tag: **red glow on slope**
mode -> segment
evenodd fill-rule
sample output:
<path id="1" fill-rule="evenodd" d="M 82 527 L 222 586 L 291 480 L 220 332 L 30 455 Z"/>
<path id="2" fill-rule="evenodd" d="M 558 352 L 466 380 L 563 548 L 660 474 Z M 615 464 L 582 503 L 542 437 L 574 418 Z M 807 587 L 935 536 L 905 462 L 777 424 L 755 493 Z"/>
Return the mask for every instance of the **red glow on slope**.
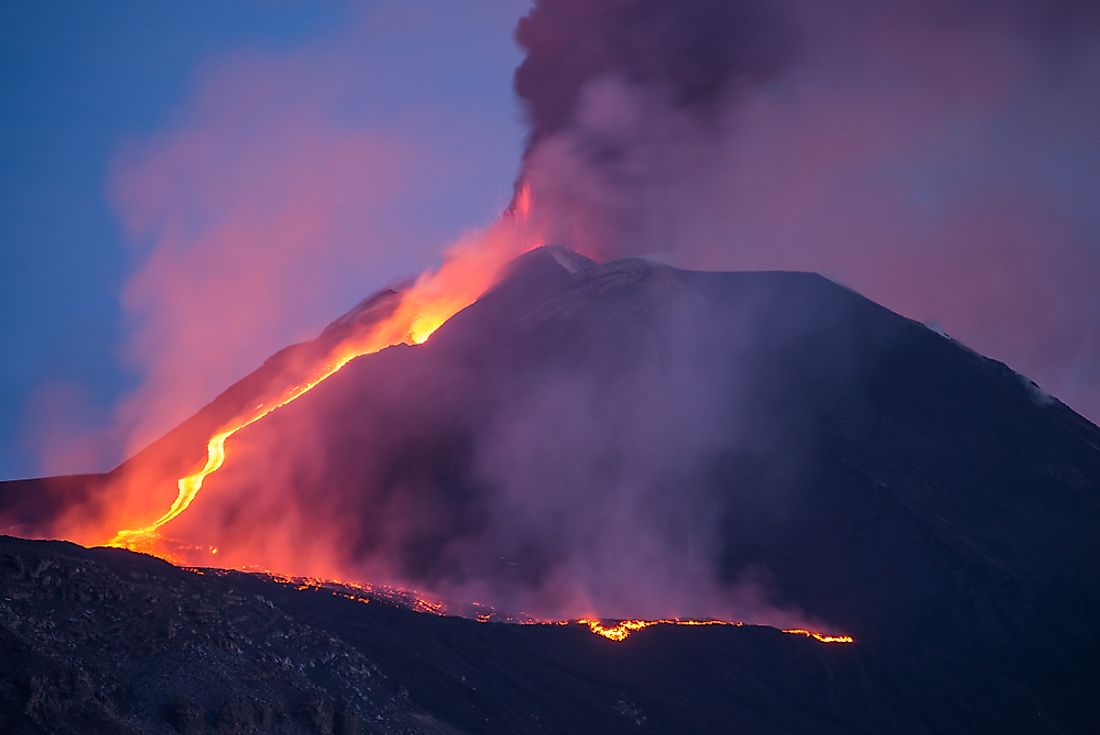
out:
<path id="1" fill-rule="evenodd" d="M 227 460 L 227 442 L 231 437 L 308 392 L 356 358 L 399 344 L 422 344 L 450 317 L 473 302 L 491 286 L 503 264 L 541 243 L 526 221 L 530 210 L 530 195 L 525 186 L 517 193 L 516 203 L 502 219 L 489 228 L 458 242 L 448 253 L 443 264 L 438 270 L 421 275 L 411 288 L 401 294 L 400 303 L 388 318 L 338 345 L 328 356 L 307 369 L 294 385 L 256 402 L 251 410 L 236 417 L 206 441 L 206 461 L 200 469 L 178 479 L 176 496 L 169 508 L 154 520 L 119 530 L 104 543 L 173 559 L 171 553 L 158 545 L 161 528 L 189 509 L 209 476 L 219 470 Z"/>
<path id="2" fill-rule="evenodd" d="M 617 642 L 624 640 L 635 632 L 657 626 L 719 626 L 744 627 L 749 624 L 739 621 L 731 621 L 711 619 L 701 620 L 667 618 L 654 620 L 630 619 L 613 622 L 594 619 L 581 619 L 576 622 L 587 626 L 592 633 Z M 853 637 L 848 635 L 837 635 L 814 632 L 802 629 L 783 629 L 782 633 L 810 637 L 822 643 L 840 643 L 847 644 L 854 643 Z"/>
<path id="3" fill-rule="evenodd" d="M 501 614 L 479 602 L 473 602 L 458 609 L 443 601 L 432 599 L 417 591 L 386 586 L 310 577 L 290 577 L 270 572 L 254 570 L 250 572 L 276 583 L 289 586 L 299 591 L 325 592 L 337 597 L 364 604 L 379 600 L 388 604 L 431 615 L 465 617 L 481 623 L 495 623 L 543 626 L 584 626 L 590 633 L 619 643 L 636 632 L 660 626 L 696 627 L 773 628 L 784 634 L 806 637 L 825 644 L 854 644 L 854 638 L 849 635 L 816 632 L 805 629 L 778 629 L 771 626 L 732 620 L 675 618 L 606 620 L 595 618 L 582 618 L 574 620 L 542 620 L 521 615 L 517 616 Z M 228 570 L 210 570 L 194 567 L 183 567 L 188 571 L 201 575 L 211 572 L 225 575 Z"/>

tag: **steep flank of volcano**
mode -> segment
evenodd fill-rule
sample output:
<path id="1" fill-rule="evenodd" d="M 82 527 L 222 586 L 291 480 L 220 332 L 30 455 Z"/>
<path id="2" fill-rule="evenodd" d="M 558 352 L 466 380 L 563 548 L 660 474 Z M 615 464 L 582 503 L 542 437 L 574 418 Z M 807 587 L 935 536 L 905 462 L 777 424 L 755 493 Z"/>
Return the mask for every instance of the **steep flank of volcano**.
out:
<path id="1" fill-rule="evenodd" d="M 597 264 L 563 249 L 543 248 L 517 259 L 490 291 L 449 320 L 424 345 L 395 347 L 354 359 L 321 385 L 233 437 L 229 459 L 188 511 L 165 528 L 183 547 L 218 548 L 217 564 L 390 583 L 544 618 L 718 618 L 843 632 L 890 661 L 891 681 L 952 722 L 997 720 L 1003 732 L 1075 732 L 1098 719 L 1086 693 L 1098 686 L 1093 662 L 1100 653 L 1100 539 L 1100 430 L 1009 368 L 812 273 L 694 273 L 635 259 Z M 104 480 L 70 478 L 21 516 L 21 534 L 48 515 L 51 499 Z M 892 729 L 909 703 L 895 699 L 858 721 L 873 730 Z M 247 399 L 247 386 L 288 356 L 282 353 L 203 410 Z M 386 294 L 329 328 L 353 328 L 388 308 Z M 7 483 L 4 524 L 12 524 L 12 492 L 34 493 L 35 482 Z"/>
<path id="2" fill-rule="evenodd" d="M 692 273 L 634 259 L 567 270 L 548 250 L 529 254 L 498 287 L 442 327 L 429 343 L 359 358 L 311 394 L 242 434 L 235 460 L 215 479 L 201 512 L 174 529 L 185 537 L 205 532 L 224 553 L 233 554 L 235 535 L 251 513 L 262 519 L 290 512 L 304 528 L 325 528 L 342 564 L 407 584 L 454 593 L 479 587 L 521 607 L 564 613 L 548 590 L 564 574 L 583 578 L 604 615 L 720 615 L 740 598 L 657 588 L 680 568 L 699 583 L 713 570 L 719 592 L 757 579 L 775 610 L 794 610 L 859 636 L 911 634 L 963 616 L 979 631 L 988 625 L 1032 626 L 1035 604 L 1064 623 L 1083 612 L 1065 596 L 1096 599 L 1096 583 L 1080 559 L 1098 559 L 1100 431 L 1014 372 L 816 275 L 796 273 Z M 1005 594 L 1020 601 L 1024 613 L 1003 608 Z"/>

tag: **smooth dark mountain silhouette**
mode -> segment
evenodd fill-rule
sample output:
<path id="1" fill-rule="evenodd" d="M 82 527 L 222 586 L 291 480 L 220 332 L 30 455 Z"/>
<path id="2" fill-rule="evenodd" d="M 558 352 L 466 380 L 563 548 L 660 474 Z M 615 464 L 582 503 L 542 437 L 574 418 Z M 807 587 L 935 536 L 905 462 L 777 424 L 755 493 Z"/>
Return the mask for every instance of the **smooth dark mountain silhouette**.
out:
<path id="1" fill-rule="evenodd" d="M 391 641 L 384 660 L 412 698 L 406 709 L 463 731 L 603 731 L 884 732 L 1091 732 L 1099 728 L 1100 655 L 1100 430 L 1013 371 L 816 275 L 799 273 L 697 273 L 630 259 L 597 266 L 561 249 L 539 249 L 518 260 L 498 286 L 448 322 L 423 346 L 394 348 L 355 360 L 312 392 L 235 437 L 230 463 L 209 479 L 199 506 L 173 523 L 172 533 L 218 546 L 231 556 L 243 522 L 275 537 L 293 517 L 303 551 L 324 543 L 345 568 L 454 596 L 484 593 L 504 609 L 568 615 L 583 599 L 606 615 L 733 615 L 767 623 L 769 615 L 802 615 L 857 637 L 857 644 L 840 653 L 740 629 L 645 630 L 621 646 L 576 631 L 485 626 L 400 612 L 365 624 L 351 605 L 280 589 L 277 609 L 323 628 L 352 648 L 367 652 L 375 637 Z M 0 485 L 0 529 L 39 534 L 58 504 L 94 497 L 99 477 Z M 284 354 L 236 385 L 165 441 L 127 463 L 160 462 L 172 478 L 201 459 L 204 436 L 226 408 L 251 400 L 250 386 Z M 106 649 L 128 662 L 141 657 L 113 635 L 72 644 L 89 656 Z M 116 553 L 63 548 L 66 560 L 88 554 L 112 564 L 153 564 Z M 453 677 L 471 666 L 487 677 L 474 694 L 463 693 Z M 384 294 L 364 306 L 365 319 L 385 312 L 393 298 Z M 62 645 L 62 638 L 36 638 L 14 633 L 24 647 Z M 164 451 L 194 433 L 196 457 Z M 31 603 L 45 605 L 54 593 L 25 582 Z M 116 600 L 92 610 L 91 617 L 114 615 L 129 604 Z M 207 596 L 207 578 L 172 577 Z M 158 693 L 133 707 L 166 707 Z M 261 585 L 250 577 L 216 584 Z M 47 552 L 21 545 L 14 556 Z M 107 693 L 119 713 L 131 706 Z M 157 574 L 183 575 L 159 564 Z"/>

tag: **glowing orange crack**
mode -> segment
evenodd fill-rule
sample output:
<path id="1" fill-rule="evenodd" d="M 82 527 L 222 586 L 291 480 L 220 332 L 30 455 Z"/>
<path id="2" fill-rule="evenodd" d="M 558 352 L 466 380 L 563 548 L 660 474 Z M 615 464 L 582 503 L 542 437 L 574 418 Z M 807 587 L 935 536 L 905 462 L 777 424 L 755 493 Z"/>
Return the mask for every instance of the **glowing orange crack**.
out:
<path id="1" fill-rule="evenodd" d="M 805 636 L 813 638 L 823 643 L 833 643 L 850 644 L 855 642 L 853 637 L 849 635 L 833 635 L 820 633 L 802 629 L 786 629 L 781 632 L 788 634 Z"/>
<path id="2" fill-rule="evenodd" d="M 744 627 L 746 623 L 739 621 L 712 620 L 666 619 L 649 620 L 635 619 L 622 620 L 612 624 L 605 624 L 602 620 L 590 619 L 578 619 L 578 623 L 586 625 L 592 633 L 616 642 L 624 640 L 633 633 L 651 627 L 661 625 L 692 626 L 709 626 L 716 625 L 723 626 Z M 849 644 L 854 643 L 854 637 L 847 635 L 835 635 L 815 632 L 803 629 L 784 629 L 780 632 L 793 635 L 799 635 L 812 638 L 822 643 L 832 643 Z"/>

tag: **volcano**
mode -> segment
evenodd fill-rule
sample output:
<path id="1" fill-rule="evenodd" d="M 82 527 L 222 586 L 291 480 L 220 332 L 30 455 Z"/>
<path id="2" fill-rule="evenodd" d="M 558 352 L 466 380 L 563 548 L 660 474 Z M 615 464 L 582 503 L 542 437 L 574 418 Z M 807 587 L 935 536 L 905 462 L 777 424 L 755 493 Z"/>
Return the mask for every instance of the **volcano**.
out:
<path id="1" fill-rule="evenodd" d="M 378 655 L 412 703 L 385 707 L 430 713 L 432 726 L 463 731 L 574 731 L 587 721 L 606 731 L 879 732 L 1090 732 L 1100 727 L 1096 659 L 1100 651 L 1100 430 L 1012 369 L 816 274 L 788 272 L 691 272 L 635 258 L 599 264 L 565 248 L 543 247 L 518 258 L 487 293 L 442 325 L 424 344 L 396 346 L 354 359 L 314 389 L 231 438 L 225 466 L 210 477 L 190 508 L 162 530 L 180 562 L 386 582 L 537 619 L 657 617 L 736 619 L 778 628 L 813 627 L 852 634 L 857 644 L 836 655 L 736 627 L 639 631 L 621 644 L 542 626 L 477 625 L 404 611 L 359 622 L 357 606 L 325 602 L 240 574 L 216 582 L 268 598 L 297 624 L 317 625 L 365 656 L 383 639 Z M 73 515 L 118 523 L 109 488 L 140 478 L 158 507 L 172 503 L 175 479 L 201 466 L 206 439 L 268 385 L 348 332 L 368 327 L 394 310 L 399 294 L 386 290 L 366 300 L 312 341 L 283 351 L 149 448 L 106 475 L 8 482 L 0 486 L 0 530 L 27 536 L 62 536 Z M 5 582 L 8 637 L 29 651 L 44 640 L 26 620 L 46 620 L 53 588 L 34 584 L 32 556 L 45 554 L 66 569 L 82 558 L 120 575 L 119 565 L 148 564 L 122 551 L 45 550 L 11 541 Z M 131 661 L 138 655 L 117 638 L 66 644 Z M 465 656 L 485 661 L 476 696 L 455 682 Z M 499 682 L 544 679 L 550 699 Z M 655 662 L 699 676 L 673 686 Z M 592 684 L 616 696 L 591 698 L 563 693 Z M 178 594 L 214 595 L 200 576 Z M 183 574 L 158 561 L 144 575 Z M 128 587 L 112 597 L 119 605 L 140 593 Z M 168 695 L 146 690 L 142 706 Z M 555 720 L 556 700 L 572 708 Z M 251 688 L 245 698 L 271 697 Z"/>

